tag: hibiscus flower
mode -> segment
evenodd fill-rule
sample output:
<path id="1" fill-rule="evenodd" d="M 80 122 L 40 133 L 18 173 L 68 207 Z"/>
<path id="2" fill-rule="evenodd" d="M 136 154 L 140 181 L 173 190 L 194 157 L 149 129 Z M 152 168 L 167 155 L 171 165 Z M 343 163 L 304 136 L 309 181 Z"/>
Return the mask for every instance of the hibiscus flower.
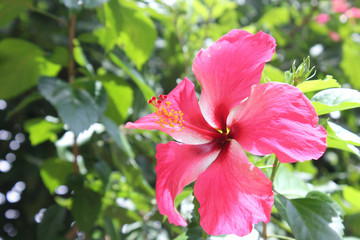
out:
<path id="1" fill-rule="evenodd" d="M 318 117 L 311 103 L 298 88 L 282 83 L 269 83 L 259 84 L 265 62 L 270 60 L 275 50 L 275 39 L 261 31 L 254 35 L 242 30 L 232 30 L 206 49 L 202 49 L 195 58 L 192 69 L 202 87 L 199 103 L 196 97 L 194 85 L 189 79 L 185 78 L 167 95 L 160 95 L 149 100 L 156 108 L 155 112 L 141 118 L 133 123 L 127 123 L 125 127 L 164 131 L 176 140 L 165 144 L 158 144 L 156 149 L 157 167 L 156 198 L 160 213 L 167 216 L 170 223 L 177 225 L 186 226 L 186 222 L 174 206 L 174 198 L 180 194 L 185 186 L 195 181 L 194 194 L 200 204 L 200 224 L 209 235 L 234 234 L 241 236 L 249 234 L 253 225 L 260 221 L 269 222 L 273 203 L 272 183 L 261 170 L 248 161 L 244 150 L 256 155 L 266 155 L 274 152 L 280 161 L 288 163 L 319 158 L 324 153 L 326 146 L 326 131 L 322 126 L 318 126 Z"/>

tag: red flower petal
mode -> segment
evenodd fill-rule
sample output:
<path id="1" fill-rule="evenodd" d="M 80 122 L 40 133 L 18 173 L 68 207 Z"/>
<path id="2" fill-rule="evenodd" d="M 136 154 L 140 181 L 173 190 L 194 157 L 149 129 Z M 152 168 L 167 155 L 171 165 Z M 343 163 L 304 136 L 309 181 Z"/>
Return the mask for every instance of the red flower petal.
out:
<path id="1" fill-rule="evenodd" d="M 139 119 L 134 123 L 128 122 L 125 126 L 125 128 L 132 128 L 154 130 L 160 130 L 168 134 L 178 141 L 190 144 L 198 144 L 210 142 L 216 137 L 218 136 L 218 132 L 211 127 L 205 120 L 201 113 L 194 89 L 194 84 L 186 78 L 174 89 L 168 94 L 165 102 L 171 102 L 170 108 L 175 110 L 177 112 L 181 111 L 183 119 L 181 126 L 177 125 L 174 128 L 163 124 L 163 127 L 155 121 L 160 120 L 155 112 Z"/>
<path id="2" fill-rule="evenodd" d="M 278 157 L 280 162 L 291 162 L 317 159 L 322 156 L 326 148 L 326 130 L 321 126 L 317 126 L 318 122 L 318 117 L 314 108 L 311 103 L 301 91 L 297 88 L 287 84 L 277 83 L 266 83 L 253 86 L 251 93 L 248 99 L 232 109 L 228 119 L 228 125 L 230 129 L 229 137 L 236 139 L 243 148 L 253 154 L 264 155 L 274 153 Z"/>
<path id="3" fill-rule="evenodd" d="M 256 224 L 260 221 L 269 222 L 273 200 L 272 183 L 260 169 L 249 163 L 245 154 L 241 147 L 236 141 L 232 140 L 223 149 L 216 160 L 212 163 L 208 169 L 199 176 L 195 184 L 194 193 L 200 204 L 199 212 L 200 214 L 200 223 L 204 230 L 210 235 L 231 234 L 235 234 L 242 236 L 249 234 L 252 229 L 252 224 Z"/>
<path id="4" fill-rule="evenodd" d="M 187 226 L 186 222 L 178 212 L 174 205 L 174 200 L 177 195 L 182 192 L 184 186 L 185 186 L 196 180 L 196 179 L 215 159 L 221 150 L 217 147 L 217 143 L 211 143 L 200 145 L 188 145 L 175 142 L 170 142 L 166 144 L 158 144 L 156 156 L 157 160 L 157 165 L 155 168 L 157 174 L 156 191 L 156 196 L 159 212 L 163 215 L 167 215 L 169 222 L 176 225 Z"/>
<path id="5" fill-rule="evenodd" d="M 214 43 L 213 45 L 206 49 L 202 49 L 195 58 L 192 68 L 194 73 L 202 85 L 202 90 L 200 100 L 200 106 L 206 120 L 213 126 L 218 129 L 226 130 L 226 119 L 231 108 L 238 104 L 249 95 L 251 85 L 260 83 L 261 74 L 265 62 L 270 60 L 275 50 L 275 40 L 271 36 L 260 31 L 254 35 L 242 30 L 232 30 Z"/>

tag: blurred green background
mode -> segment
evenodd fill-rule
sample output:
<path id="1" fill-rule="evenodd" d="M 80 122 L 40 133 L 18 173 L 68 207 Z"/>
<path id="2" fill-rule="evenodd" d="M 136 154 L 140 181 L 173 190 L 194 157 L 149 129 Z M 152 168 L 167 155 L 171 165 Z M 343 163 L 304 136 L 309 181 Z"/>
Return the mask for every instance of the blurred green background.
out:
<path id="1" fill-rule="evenodd" d="M 122 0 L 0 0 L 0 239 L 175 239 L 202 239 L 202 234 L 197 221 L 193 221 L 186 229 L 169 224 L 157 210 L 155 195 L 155 145 L 170 140 L 164 133 L 123 129 L 124 124 L 152 112 L 146 101 L 154 95 L 169 93 L 184 76 L 196 82 L 191 68 L 193 59 L 201 48 L 205 48 L 232 29 L 239 28 L 254 33 L 261 30 L 272 35 L 277 41 L 276 55 L 265 67 L 262 81 L 286 81 L 284 72 L 299 64 L 309 56 L 314 70 L 312 79 L 329 80 L 333 87 L 360 89 L 360 19 L 348 9 L 360 6 L 360 1 L 346 1 L 347 11 L 339 12 L 331 1 L 311 0 L 182 0 L 178 1 L 154 0 L 132 1 Z M 340 206 L 345 236 L 349 239 L 360 239 L 360 139 L 355 133 L 359 132 L 360 121 L 359 110 L 353 109 L 323 114 L 321 122 L 329 131 L 329 149 L 320 160 L 299 164 L 284 164 L 279 170 L 274 183 L 275 189 L 289 198 L 303 197 L 311 190 L 318 190 L 331 196 L 330 202 Z M 275 208 L 268 229 L 270 233 L 293 237 L 292 230 Z M 187 219 L 196 219 L 192 202 L 192 189 L 190 185 L 175 201 Z M 360 95 L 355 91 L 350 102 L 355 103 L 351 108 L 360 106 Z M 262 227 L 259 223 L 250 239 L 259 239 Z M 250 160 L 265 165 L 271 156 L 262 159 L 249 156 Z M 307 96 L 312 98 L 316 91 L 308 91 Z M 196 83 L 198 93 L 202 88 Z"/>

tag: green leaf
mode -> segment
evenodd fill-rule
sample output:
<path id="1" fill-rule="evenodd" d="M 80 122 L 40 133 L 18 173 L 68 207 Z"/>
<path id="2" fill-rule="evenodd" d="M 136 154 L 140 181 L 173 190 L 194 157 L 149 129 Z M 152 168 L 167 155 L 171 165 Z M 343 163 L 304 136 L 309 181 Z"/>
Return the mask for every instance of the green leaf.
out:
<path id="1" fill-rule="evenodd" d="M 360 156 L 360 151 L 353 145 L 360 146 L 360 137 L 336 124 L 331 122 L 327 122 L 327 127 L 326 127 L 328 135 L 327 138 L 327 146 L 330 148 L 340 149 L 346 151 L 353 153 L 359 156 Z"/>
<path id="2" fill-rule="evenodd" d="M 109 56 L 112 61 L 118 66 L 124 70 L 131 78 L 139 88 L 144 96 L 144 97 L 146 101 L 152 97 L 153 96 L 155 96 L 155 94 L 152 89 L 148 86 L 146 82 L 139 72 L 129 66 L 114 54 L 110 53 Z M 150 103 L 149 106 L 150 108 Z"/>
<path id="3" fill-rule="evenodd" d="M 318 198 L 301 198 L 289 200 L 282 196 L 278 195 L 278 200 L 277 205 L 281 209 L 279 212 L 283 219 L 287 220 L 291 228 L 294 235 L 297 240 L 316 240 L 321 239 L 334 240 L 338 240 L 342 239 L 343 229 L 342 221 L 340 216 L 326 200 Z"/>
<path id="4" fill-rule="evenodd" d="M 99 77 L 103 84 L 106 90 L 108 98 L 109 103 L 105 112 L 105 115 L 113 120 L 117 124 L 122 124 L 126 119 L 128 115 L 128 109 L 132 106 L 133 100 L 133 92 L 130 86 L 124 81 L 115 76 L 109 75 Z"/>
<path id="5" fill-rule="evenodd" d="M 278 169 L 275 176 L 274 183 L 274 189 L 281 194 L 282 194 L 289 197 L 302 197 L 306 195 L 310 190 L 308 186 L 304 181 L 300 179 L 292 172 L 283 165 L 285 164 L 281 164 Z"/>
<path id="6" fill-rule="evenodd" d="M 109 236 L 111 240 L 116 240 L 120 239 L 119 236 L 119 232 L 118 230 L 113 223 L 112 219 L 108 216 L 105 216 L 104 219 L 104 225 L 106 232 Z"/>
<path id="7" fill-rule="evenodd" d="M 30 5 L 31 7 L 31 1 L 29 0 L 2 0 L 0 4 L 0 28 L 1 28 L 10 22 L 19 15 L 27 10 Z"/>
<path id="8" fill-rule="evenodd" d="M 304 93 L 305 93 L 322 90 L 330 88 L 339 88 L 341 87 L 339 83 L 330 75 L 327 75 L 324 80 L 315 80 L 305 81 L 297 85 L 298 88 Z"/>
<path id="9" fill-rule="evenodd" d="M 285 82 L 285 77 L 284 72 L 277 68 L 271 65 L 267 64 L 266 64 L 262 73 L 261 80 L 262 83 L 271 81 L 272 82 Z"/>
<path id="10" fill-rule="evenodd" d="M 25 130 L 30 134 L 29 138 L 32 145 L 35 146 L 39 144 L 48 140 L 52 141 L 50 142 L 55 142 L 57 139 L 57 133 L 61 131 L 63 129 L 63 125 L 62 123 L 58 123 L 50 122 L 40 118 L 35 118 L 37 119 L 31 119 L 26 121 L 24 125 Z"/>
<path id="11" fill-rule="evenodd" d="M 360 92 L 352 89 L 339 88 L 337 89 L 330 89 L 324 90 L 314 95 L 311 100 L 315 108 L 318 115 L 326 114 L 331 112 L 355 108 L 360 107 Z"/>
<path id="12" fill-rule="evenodd" d="M 73 172 L 72 164 L 69 162 L 60 159 L 54 158 L 45 161 L 42 165 L 40 169 L 40 175 L 45 185 L 48 189 L 51 194 L 55 194 L 55 189 L 60 186 L 66 184 L 68 175 Z"/>
<path id="13" fill-rule="evenodd" d="M 55 204 L 53 204 L 47 209 L 41 222 L 38 224 L 37 229 L 37 240 L 41 240 L 56 239 L 56 238 L 64 226 L 63 226 L 65 221 L 66 213 L 66 209 Z"/>
<path id="14" fill-rule="evenodd" d="M 0 44 L 0 82 L 1 86 L 0 91 L 0 98 L 7 99 L 14 97 L 36 85 L 40 75 L 49 76 L 53 76 L 57 74 L 61 67 L 45 59 L 43 51 L 35 45 L 24 40 L 7 38 L 1 41 Z"/>
<path id="15" fill-rule="evenodd" d="M 289 9 L 285 7 L 271 7 L 270 9 L 264 13 L 259 21 L 260 24 L 264 24 L 264 25 L 272 27 L 273 26 L 278 26 L 286 24 L 290 21 L 290 18 Z"/>
<path id="16" fill-rule="evenodd" d="M 94 95 L 97 90 L 99 90 L 99 103 L 85 90 L 80 88 L 75 88 L 64 82 L 59 79 L 42 77 L 39 81 L 39 90 L 44 97 L 54 106 L 63 122 L 67 124 L 72 131 L 77 135 L 81 132 L 89 128 L 91 124 L 95 123 L 99 119 L 103 112 L 102 102 L 101 87 L 100 91 L 96 85 L 94 81 Z"/>
<path id="17" fill-rule="evenodd" d="M 330 137 L 328 137 L 327 140 L 327 147 L 329 148 L 333 148 L 342 150 L 353 153 L 354 154 L 358 156 L 360 156 L 360 151 L 354 146 L 345 142 L 345 141 Z"/>
<path id="18" fill-rule="evenodd" d="M 328 135 L 334 138 L 338 138 L 346 142 L 356 146 L 360 146 L 360 137 L 357 135 L 347 130 L 339 125 L 332 122 L 328 122 L 327 131 L 328 131 Z"/>
<path id="19" fill-rule="evenodd" d="M 342 48 L 342 60 L 340 65 L 344 72 L 347 76 L 348 77 L 350 82 L 354 88 L 359 89 L 360 89 L 360 67 L 359 69 L 360 63 L 360 48 L 359 44 L 352 41 L 353 40 L 348 40 L 343 43 Z"/>
<path id="20" fill-rule="evenodd" d="M 327 194 L 322 192 L 316 191 L 310 191 L 306 196 L 306 198 L 310 198 L 319 199 L 326 202 L 337 212 L 339 216 L 343 216 L 344 214 L 344 212 L 340 205 L 335 201 Z"/>
<path id="21" fill-rule="evenodd" d="M 110 0 L 109 3 L 104 4 L 105 27 L 96 29 L 94 33 L 99 39 L 100 44 L 105 47 L 107 51 L 112 50 L 116 44 L 123 49 L 126 54 L 135 64 L 138 69 L 141 69 L 143 65 L 151 55 L 157 35 L 155 27 L 151 19 L 144 14 L 143 9 L 139 8 L 135 3 L 128 1 L 124 1 Z"/>
<path id="22" fill-rule="evenodd" d="M 360 211 L 360 200 L 359 202 L 360 196 L 360 190 L 358 190 L 350 186 L 345 186 L 343 192 L 344 199 L 350 203 L 359 211 Z"/>
<path id="23" fill-rule="evenodd" d="M 82 189 L 75 192 L 73 199 L 72 213 L 75 219 L 76 223 L 80 230 L 85 232 L 89 232 L 93 228 L 99 214 L 101 206 L 101 195 L 89 189 Z"/>

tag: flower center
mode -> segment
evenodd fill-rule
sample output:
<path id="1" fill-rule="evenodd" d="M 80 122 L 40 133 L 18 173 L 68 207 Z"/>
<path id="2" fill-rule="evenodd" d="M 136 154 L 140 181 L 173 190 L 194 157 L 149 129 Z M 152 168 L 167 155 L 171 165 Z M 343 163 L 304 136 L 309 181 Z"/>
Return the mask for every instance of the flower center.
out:
<path id="1" fill-rule="evenodd" d="M 172 132 L 177 131 L 181 131 L 184 129 L 183 124 L 184 120 L 183 119 L 183 115 L 182 111 L 178 111 L 174 110 L 171 106 L 172 104 L 168 99 L 167 95 L 159 95 L 157 99 L 155 96 L 148 100 L 148 103 L 153 105 L 156 109 L 156 117 L 154 114 L 153 118 L 155 119 L 155 123 L 159 124 L 162 128 L 164 128 L 169 127 L 173 129 Z"/>
<path id="2" fill-rule="evenodd" d="M 228 128 L 227 127 L 226 132 L 222 131 L 223 130 L 218 130 L 219 134 L 220 132 L 220 137 L 218 137 L 217 141 L 220 143 L 221 147 L 224 147 L 226 143 L 230 141 L 232 139 L 230 138 L 229 137 L 230 129 Z"/>

